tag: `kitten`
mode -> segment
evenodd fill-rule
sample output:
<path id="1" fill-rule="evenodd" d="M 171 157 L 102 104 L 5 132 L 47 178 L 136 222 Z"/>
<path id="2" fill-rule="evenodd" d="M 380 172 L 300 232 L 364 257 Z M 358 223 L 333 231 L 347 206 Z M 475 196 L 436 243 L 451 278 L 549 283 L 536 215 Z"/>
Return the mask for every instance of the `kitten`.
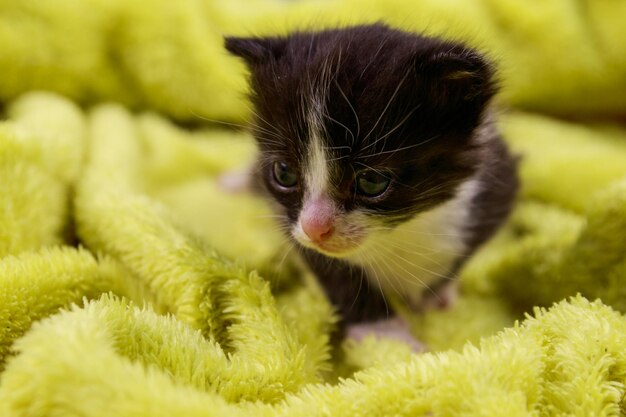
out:
<path id="1" fill-rule="evenodd" d="M 229 52 L 244 59 L 251 73 L 251 98 L 256 114 L 252 129 L 260 150 L 258 163 L 252 172 L 254 185 L 275 202 L 287 231 L 316 275 L 346 324 L 376 321 L 391 314 L 383 294 L 396 294 L 417 309 L 434 290 L 450 280 L 469 255 L 493 233 L 509 214 L 518 186 L 515 163 L 490 120 L 489 104 L 496 91 L 493 67 L 477 52 L 457 43 L 391 29 L 382 23 L 316 32 L 299 32 L 286 37 L 244 38 L 226 37 L 225 45 Z"/>

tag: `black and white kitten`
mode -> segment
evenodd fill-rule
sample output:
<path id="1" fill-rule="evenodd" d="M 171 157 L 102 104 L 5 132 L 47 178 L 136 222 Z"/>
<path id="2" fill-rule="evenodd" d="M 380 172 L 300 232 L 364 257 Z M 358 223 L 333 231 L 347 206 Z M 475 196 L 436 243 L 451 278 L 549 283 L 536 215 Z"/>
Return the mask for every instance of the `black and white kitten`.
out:
<path id="1" fill-rule="evenodd" d="M 288 231 L 346 324 L 374 321 L 389 316 L 389 309 L 381 293 L 395 293 L 418 309 L 430 291 L 451 279 L 470 253 L 492 235 L 510 211 L 518 185 L 514 161 L 489 119 L 489 104 L 496 91 L 492 66 L 477 52 L 461 44 L 395 30 L 380 23 L 318 32 L 301 32 L 285 37 L 225 38 L 226 49 L 244 59 L 251 73 L 251 98 L 256 114 L 252 129 L 260 150 L 258 163 L 253 170 L 253 182 L 274 201 Z"/>

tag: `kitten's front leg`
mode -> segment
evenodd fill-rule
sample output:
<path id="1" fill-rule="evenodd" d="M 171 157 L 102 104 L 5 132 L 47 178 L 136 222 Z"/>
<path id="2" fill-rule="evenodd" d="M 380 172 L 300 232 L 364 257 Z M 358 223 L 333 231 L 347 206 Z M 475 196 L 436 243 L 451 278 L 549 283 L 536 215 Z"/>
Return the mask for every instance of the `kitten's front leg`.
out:
<path id="1" fill-rule="evenodd" d="M 225 192 L 234 194 L 253 191 L 253 167 L 249 166 L 234 170 L 225 172 L 219 175 L 217 179 L 217 182 L 220 188 Z"/>
<path id="2" fill-rule="evenodd" d="M 415 352 L 423 352 L 426 350 L 424 345 L 415 338 L 410 331 L 409 323 L 398 315 L 391 318 L 370 322 L 353 323 L 347 326 L 346 331 L 346 337 L 355 340 L 360 341 L 369 336 L 374 336 L 377 338 L 386 338 L 400 341 L 408 345 Z"/>
<path id="3" fill-rule="evenodd" d="M 444 279 L 439 283 L 430 286 L 429 290 L 424 290 L 419 308 L 420 311 L 446 309 L 455 304 L 458 297 L 458 283 L 456 279 L 452 280 Z"/>

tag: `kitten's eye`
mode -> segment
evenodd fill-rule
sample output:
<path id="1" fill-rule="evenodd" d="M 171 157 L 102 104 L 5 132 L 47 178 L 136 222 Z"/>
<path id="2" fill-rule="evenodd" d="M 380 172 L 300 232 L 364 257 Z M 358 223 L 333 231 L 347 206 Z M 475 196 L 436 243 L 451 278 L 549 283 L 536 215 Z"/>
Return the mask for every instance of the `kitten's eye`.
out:
<path id="1" fill-rule="evenodd" d="M 363 195 L 369 197 L 375 197 L 380 195 L 386 191 L 390 183 L 390 179 L 387 177 L 373 170 L 367 170 L 369 171 L 364 171 L 358 174 L 356 178 L 356 187 L 358 192 Z"/>
<path id="2" fill-rule="evenodd" d="M 296 185 L 298 181 L 298 176 L 296 172 L 284 162 L 274 162 L 273 168 L 273 172 L 274 178 L 278 184 L 284 187 L 288 188 L 292 187 Z"/>

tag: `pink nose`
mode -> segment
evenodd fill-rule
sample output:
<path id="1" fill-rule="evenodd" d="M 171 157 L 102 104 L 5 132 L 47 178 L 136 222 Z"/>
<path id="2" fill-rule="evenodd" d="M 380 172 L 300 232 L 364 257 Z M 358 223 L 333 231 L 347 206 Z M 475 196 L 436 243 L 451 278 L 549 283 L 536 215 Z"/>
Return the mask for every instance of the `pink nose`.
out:
<path id="1" fill-rule="evenodd" d="M 332 223 L 328 222 L 303 222 L 302 227 L 307 236 L 313 241 L 319 243 L 325 240 L 331 236 L 333 231 Z"/>
<path id="2" fill-rule="evenodd" d="M 303 230 L 308 237 L 313 241 L 317 243 L 325 241 L 332 235 L 334 228 L 334 210 L 332 202 L 322 199 L 318 199 L 307 204 L 302 212 L 300 222 Z"/>

